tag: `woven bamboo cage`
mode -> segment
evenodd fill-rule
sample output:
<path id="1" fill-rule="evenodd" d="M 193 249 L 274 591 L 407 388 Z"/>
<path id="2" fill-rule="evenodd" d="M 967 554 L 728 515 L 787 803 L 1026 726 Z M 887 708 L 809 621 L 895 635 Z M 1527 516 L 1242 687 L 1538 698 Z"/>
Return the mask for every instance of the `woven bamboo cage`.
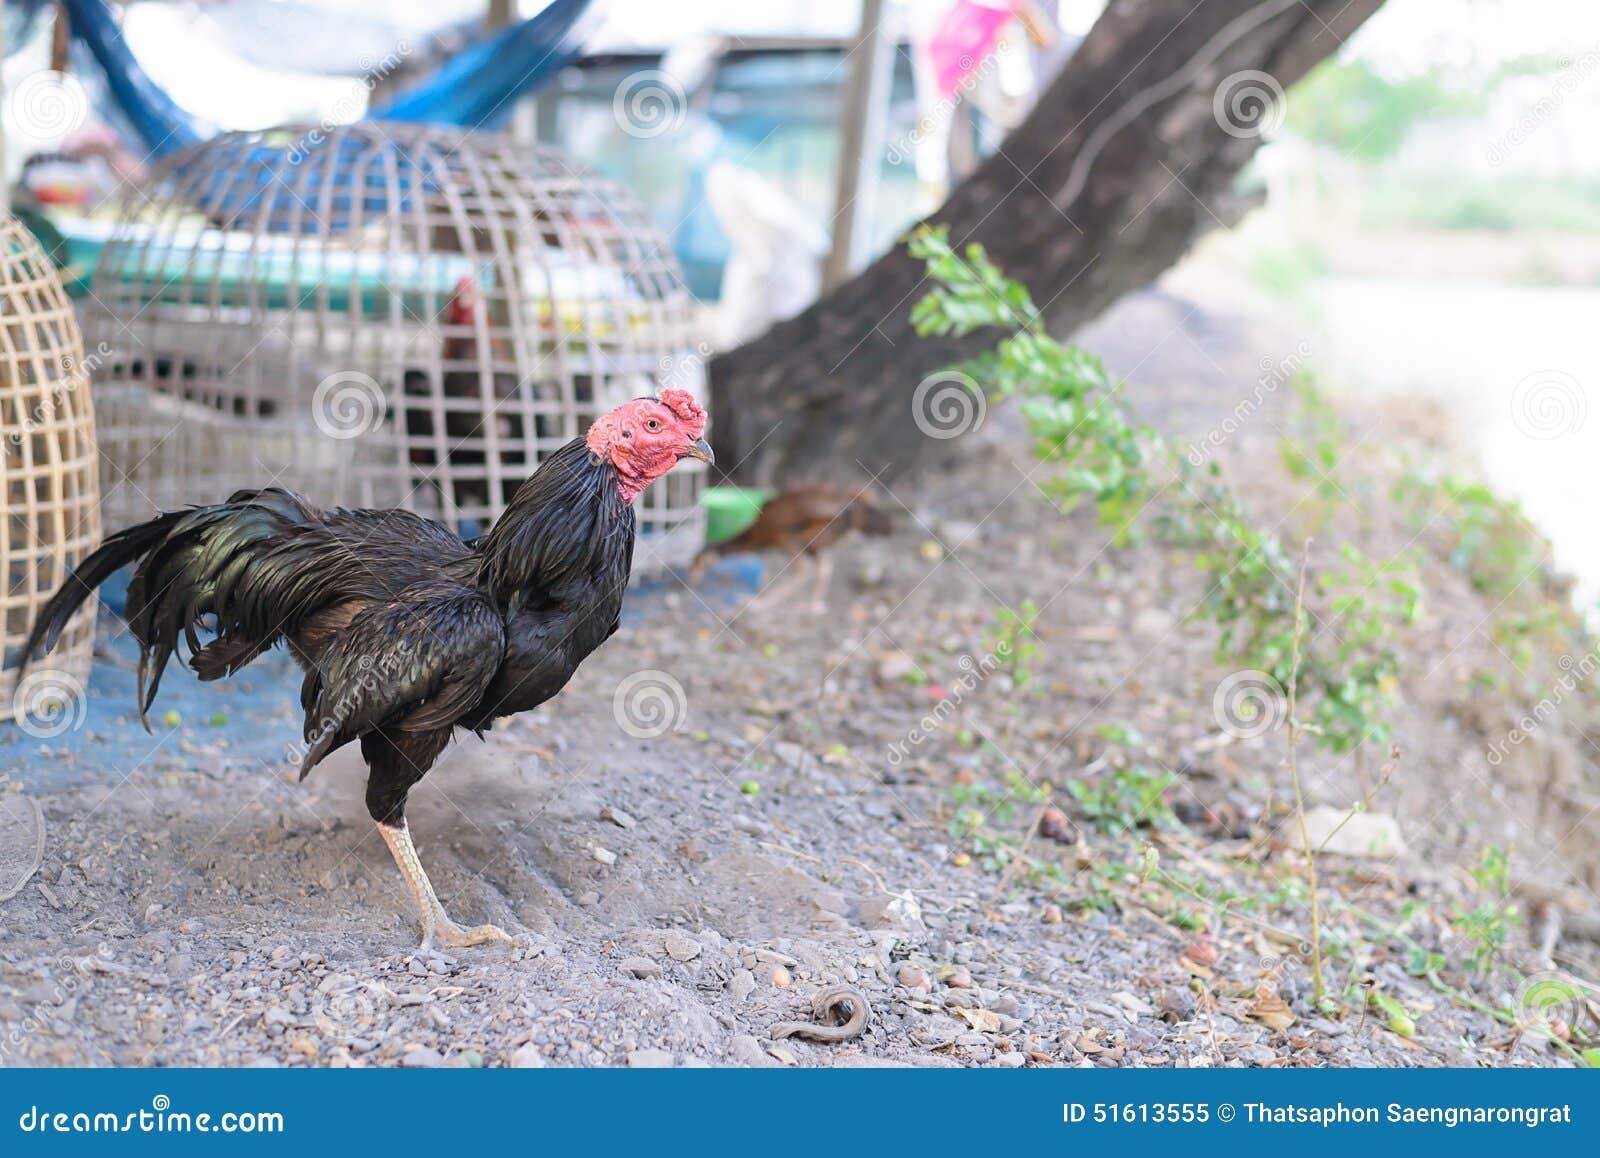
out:
<path id="1" fill-rule="evenodd" d="M 0 606 L 5 670 L 14 669 L 37 611 L 99 539 L 99 495 L 95 426 L 81 336 L 72 306 L 54 267 L 26 227 L 10 216 L 0 216 L 0 457 L 0 491 L 4 496 L 4 517 L 0 521 L 0 570 L 6 579 Z M 48 700 L 79 696 L 91 662 L 95 604 L 92 600 L 70 625 L 38 676 L 50 686 L 23 686 L 14 697 L 9 676 L 0 683 L 0 720 L 11 718 L 17 708 L 49 710 Z"/>
<path id="2" fill-rule="evenodd" d="M 108 523 L 118 526 L 185 503 L 215 500 L 242 486 L 287 485 L 322 504 L 412 508 L 470 534 L 486 529 L 541 460 L 620 402 L 676 385 L 704 399 L 704 360 L 691 345 L 691 301 L 669 249 L 633 197 L 614 183 L 575 169 L 555 151 L 513 145 L 509 138 L 406 124 L 365 122 L 345 127 L 226 134 L 169 158 L 127 200 L 96 265 L 86 315 L 87 336 L 112 350 L 96 382 Z M 640 497 L 636 575 L 685 565 L 703 545 L 702 465 L 687 462 Z"/>

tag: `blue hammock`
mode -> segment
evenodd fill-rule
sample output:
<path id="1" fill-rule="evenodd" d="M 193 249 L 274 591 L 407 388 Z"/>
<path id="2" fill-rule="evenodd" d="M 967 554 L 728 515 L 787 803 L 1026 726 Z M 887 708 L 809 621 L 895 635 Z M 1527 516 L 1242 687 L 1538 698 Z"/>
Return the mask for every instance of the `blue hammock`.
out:
<path id="1" fill-rule="evenodd" d="M 498 128 L 522 95 L 539 87 L 553 73 L 579 58 L 582 38 L 578 25 L 591 0 L 552 0 L 539 14 L 472 45 L 445 63 L 434 76 L 368 112 L 369 118 L 482 128 Z M 151 80 L 130 51 L 105 0 L 64 0 L 73 36 L 88 49 L 103 72 L 112 97 L 152 157 L 162 156 L 215 136 L 215 127 L 181 108 Z"/>

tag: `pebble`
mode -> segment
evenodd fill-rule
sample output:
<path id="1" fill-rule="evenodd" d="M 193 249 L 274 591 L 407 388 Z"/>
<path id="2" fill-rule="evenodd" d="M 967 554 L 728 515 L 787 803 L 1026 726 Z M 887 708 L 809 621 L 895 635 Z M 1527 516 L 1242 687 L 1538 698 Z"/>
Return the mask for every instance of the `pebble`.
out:
<path id="1" fill-rule="evenodd" d="M 902 652 L 894 652 L 885 657 L 878 665 L 878 678 L 885 683 L 891 683 L 899 680 L 915 671 L 917 665 L 911 657 Z"/>
<path id="2" fill-rule="evenodd" d="M 775 1061 L 763 1048 L 755 1037 L 748 1035 L 736 1035 L 730 1040 L 728 1052 L 730 1060 L 739 1066 L 769 1068 L 775 1065 Z"/>
<path id="3" fill-rule="evenodd" d="M 734 1002 L 743 1002 L 752 993 L 756 986 L 756 980 L 754 975 L 750 970 L 741 968 L 735 971 L 726 983 L 725 988 Z"/>
<path id="4" fill-rule="evenodd" d="M 443 1065 L 444 1059 L 438 1051 L 426 1046 L 413 1046 L 406 1051 L 402 1059 L 401 1065 L 408 1068 L 436 1068 Z"/>
<path id="5" fill-rule="evenodd" d="M 611 806 L 605 806 L 600 810 L 599 817 L 602 821 L 607 821 L 623 829 L 633 829 L 638 821 L 629 813 Z"/>
<path id="6" fill-rule="evenodd" d="M 1025 1066 L 1028 1060 L 1026 1055 L 1020 1052 L 1014 1051 L 997 1054 L 994 1065 L 1004 1068 L 1019 1068 Z"/>
<path id="7" fill-rule="evenodd" d="M 1161 1005 L 1163 1019 L 1171 1023 L 1186 1021 L 1195 1013 L 1195 1003 L 1192 994 L 1186 989 L 1171 987 L 1163 991 Z"/>
<path id="8" fill-rule="evenodd" d="M 674 929 L 667 932 L 663 941 L 664 950 L 676 961 L 687 962 L 699 956 L 702 950 L 700 944 L 679 930 Z"/>
<path id="9" fill-rule="evenodd" d="M 542 1053 L 534 1043 L 530 1042 L 521 1046 L 511 1055 L 509 1063 L 512 1068 L 543 1068 L 546 1063 Z"/>
<path id="10" fill-rule="evenodd" d="M 805 748 L 799 744 L 789 741 L 777 741 L 772 746 L 772 750 L 775 756 L 785 765 L 795 770 L 802 770 L 807 762 L 808 754 Z"/>
<path id="11" fill-rule="evenodd" d="M 623 960 L 619 966 L 621 971 L 630 974 L 638 979 L 651 979 L 660 977 L 663 971 L 659 964 L 647 958 L 641 957 L 630 957 Z"/>
<path id="12" fill-rule="evenodd" d="M 669 1051 L 658 1049 L 637 1049 L 629 1052 L 627 1056 L 629 1068 L 671 1068 L 673 1064 L 673 1054 Z"/>
<path id="13" fill-rule="evenodd" d="M 591 856 L 598 863 L 605 866 L 614 866 L 618 860 L 616 852 L 597 845 L 591 848 Z"/>
<path id="14" fill-rule="evenodd" d="M 1126 1010 L 1118 1006 L 1098 1001 L 1084 1002 L 1083 1008 L 1086 1012 L 1093 1013 L 1107 1019 L 1113 1024 L 1118 1024 L 1128 1020 L 1132 1020 L 1133 1016 Z"/>
<path id="15" fill-rule="evenodd" d="M 787 968 L 781 965 L 773 965 L 770 970 L 770 981 L 779 988 L 788 988 L 792 983 L 792 976 Z"/>
<path id="16" fill-rule="evenodd" d="M 1112 994 L 1112 1000 L 1125 1011 L 1130 1020 L 1134 1017 L 1141 1014 L 1147 1015 L 1153 1012 L 1150 1006 L 1128 991 L 1120 991 Z"/>
<path id="17" fill-rule="evenodd" d="M 897 971 L 897 978 L 900 984 L 910 989 L 928 989 L 930 985 L 930 980 L 925 969 L 911 962 L 903 962 Z"/>
<path id="18" fill-rule="evenodd" d="M 950 972 L 944 979 L 944 983 L 949 987 L 955 989 L 970 989 L 973 985 L 973 978 L 971 973 L 967 968 L 959 967 Z"/>

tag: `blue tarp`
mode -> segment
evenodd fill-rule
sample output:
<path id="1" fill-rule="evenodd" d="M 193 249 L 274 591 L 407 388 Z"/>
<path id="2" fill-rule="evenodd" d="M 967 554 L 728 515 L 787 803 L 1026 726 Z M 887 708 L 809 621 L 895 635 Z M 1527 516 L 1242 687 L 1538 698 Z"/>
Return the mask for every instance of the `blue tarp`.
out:
<path id="1" fill-rule="evenodd" d="M 215 134 L 216 128 L 180 107 L 152 81 L 132 55 L 108 6 L 101 0 L 64 0 L 73 36 L 91 52 L 103 72 L 110 94 L 151 156 L 159 156 L 197 143 Z"/>
<path id="2" fill-rule="evenodd" d="M 520 97 L 540 86 L 554 72 L 578 59 L 583 33 L 578 26 L 591 0 L 552 0 L 541 12 L 472 46 L 448 61 L 434 76 L 368 112 L 369 118 L 461 126 L 465 128 L 497 128 Z M 73 36 L 88 49 L 103 72 L 113 98 L 151 156 L 161 156 L 215 136 L 216 128 L 178 105 L 147 75 L 129 49 L 105 0 L 65 0 Z"/>
<path id="3" fill-rule="evenodd" d="M 520 97 L 538 88 L 549 76 L 579 59 L 584 33 L 579 24 L 591 0 L 552 0 L 542 12 L 460 52 L 431 78 L 368 112 L 370 118 L 480 128 L 499 128 Z"/>

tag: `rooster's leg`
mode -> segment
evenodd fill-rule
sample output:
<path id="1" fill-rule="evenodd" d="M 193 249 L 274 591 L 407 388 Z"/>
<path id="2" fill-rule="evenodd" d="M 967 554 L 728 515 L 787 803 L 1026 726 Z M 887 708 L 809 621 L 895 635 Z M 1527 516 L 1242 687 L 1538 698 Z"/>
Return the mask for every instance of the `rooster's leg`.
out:
<path id="1" fill-rule="evenodd" d="M 497 926 L 487 924 L 473 928 L 460 927 L 448 917 L 423 868 L 410 836 L 408 827 L 403 820 L 398 826 L 378 822 L 377 827 L 401 871 L 418 909 L 424 935 L 420 947 L 424 951 L 431 950 L 436 939 L 451 947 L 468 947 L 495 940 L 511 941 L 511 937 Z"/>
<path id="2" fill-rule="evenodd" d="M 812 611 L 819 614 L 827 611 L 827 596 L 831 581 L 833 561 L 831 552 L 822 552 L 817 555 L 813 588 Z"/>
<path id="3" fill-rule="evenodd" d="M 747 608 L 765 607 L 775 603 L 781 603 L 787 600 L 804 581 L 806 569 L 810 566 L 811 557 L 803 552 L 791 559 L 778 576 L 746 603 Z"/>

